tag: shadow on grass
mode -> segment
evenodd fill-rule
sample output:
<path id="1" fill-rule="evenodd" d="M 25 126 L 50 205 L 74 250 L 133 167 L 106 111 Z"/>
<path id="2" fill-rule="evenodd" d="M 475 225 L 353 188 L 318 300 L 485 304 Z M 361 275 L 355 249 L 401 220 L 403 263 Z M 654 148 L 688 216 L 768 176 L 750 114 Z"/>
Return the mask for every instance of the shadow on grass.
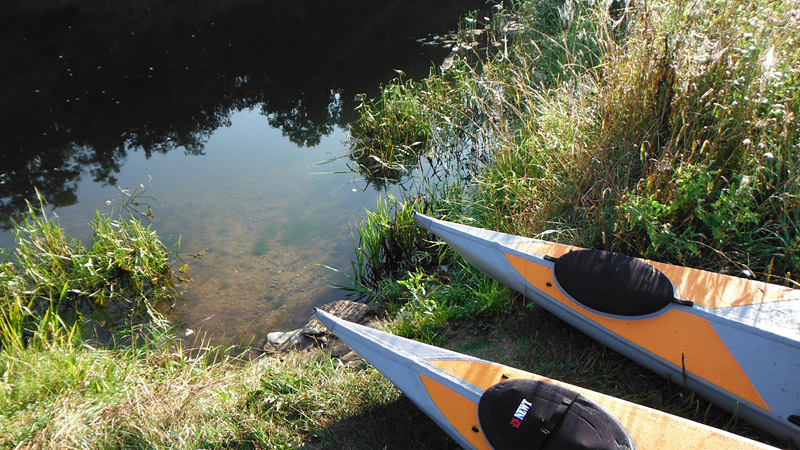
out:
<path id="1" fill-rule="evenodd" d="M 316 435 L 301 449 L 310 450 L 336 449 L 351 450 L 372 450 L 383 449 L 387 450 L 426 449 L 456 450 L 460 448 L 455 442 L 405 396 L 401 396 L 397 401 L 376 407 L 353 416 L 338 421 L 312 433 Z"/>
<path id="2" fill-rule="evenodd" d="M 768 435 L 681 386 L 659 376 L 642 366 L 594 340 L 540 307 L 527 307 L 518 301 L 514 309 L 508 314 L 480 319 L 477 327 L 474 319 L 448 324 L 446 348 L 462 353 L 514 367 L 666 412 L 759 441 L 780 448 L 791 448 L 787 444 Z"/>

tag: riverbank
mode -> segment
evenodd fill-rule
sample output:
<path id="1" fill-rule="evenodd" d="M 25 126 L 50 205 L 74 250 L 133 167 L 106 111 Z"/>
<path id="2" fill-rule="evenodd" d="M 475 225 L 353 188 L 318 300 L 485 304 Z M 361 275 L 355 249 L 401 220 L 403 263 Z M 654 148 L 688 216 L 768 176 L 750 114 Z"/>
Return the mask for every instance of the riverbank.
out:
<path id="1" fill-rule="evenodd" d="M 469 17 L 450 42 L 453 52 L 438 71 L 421 81 L 399 79 L 385 88 L 382 97 L 361 106 L 362 120 L 353 128 L 354 158 L 365 176 L 400 181 L 415 174 L 422 177 L 413 196 L 381 206 L 358 226 L 356 249 L 362 252 L 353 289 L 387 306 L 396 315 L 395 331 L 415 338 L 455 347 L 467 340 L 466 352 L 556 378 L 781 445 L 687 391 L 677 389 L 593 342 L 553 336 L 551 316 L 535 307 L 521 307 L 522 301 L 484 277 L 440 245 L 430 243 L 414 225 L 408 211 L 416 209 L 439 218 L 513 234 L 529 236 L 796 287 L 800 256 L 800 128 L 796 119 L 800 113 L 800 55 L 790 44 L 798 39 L 799 3 L 696 2 L 612 3 L 602 6 L 580 2 L 527 2 L 512 10 L 498 10 L 491 18 Z M 481 340 L 447 333 L 460 320 L 485 329 Z M 525 325 L 491 326 L 511 314 L 520 314 Z M 523 342 L 521 349 L 506 353 L 509 342 Z M 628 378 L 643 382 L 626 386 Z"/>
<path id="2" fill-rule="evenodd" d="M 382 96 L 360 106 L 361 120 L 353 127 L 353 164 L 374 183 L 418 177 L 405 198 L 386 200 L 354 226 L 356 266 L 349 288 L 378 307 L 393 332 L 538 373 L 703 422 L 784 448 L 788 447 L 616 354 L 482 275 L 416 227 L 410 217 L 413 210 L 489 228 L 757 278 L 779 284 L 796 285 L 800 251 L 798 116 L 800 112 L 800 53 L 795 49 L 800 11 L 796 2 L 650 2 L 646 6 L 615 3 L 607 11 L 598 5 L 548 0 L 524 3 L 514 10 L 497 9 L 491 18 L 468 16 L 448 42 L 455 52 L 425 80 L 400 79 L 386 86 Z M 96 266 L 115 267 L 102 284 L 74 287 L 57 276 L 46 295 L 11 278 L 43 263 L 1 267 L 3 339 L 0 360 L 0 447 L 7 448 L 439 448 L 456 446 L 379 374 L 365 364 L 351 368 L 329 355 L 291 353 L 252 361 L 239 360 L 193 336 L 179 336 L 162 320 L 131 323 L 118 342 L 104 347 L 65 318 L 51 314 L 27 314 L 31 299 L 53 299 L 34 312 L 60 311 L 59 300 L 88 298 L 126 286 L 135 288 L 125 298 L 144 293 L 144 313 L 158 319 L 156 287 L 165 266 L 137 262 L 113 265 L 75 245 L 70 256 L 32 248 L 33 255 L 62 255 L 52 261 L 71 261 L 68 272 L 95 281 Z M 119 249 L 156 248 L 159 262 L 166 253 L 147 229 L 128 221 L 108 222 L 111 230 L 139 230 L 141 238 L 114 244 Z M 145 281 L 112 281 L 141 267 L 153 267 Z M 29 233 L 31 244 L 52 242 Z M 55 237 L 58 228 L 40 224 Z"/>
<path id="3" fill-rule="evenodd" d="M 110 283 L 81 291 L 81 277 L 68 278 L 57 292 L 62 304 L 37 315 L 25 299 L 41 300 L 44 290 L 23 285 L 18 264 L 7 262 L 2 266 L 2 352 L 0 356 L 0 448 L 256 448 L 455 449 L 455 444 L 380 374 L 334 343 L 320 330 L 309 330 L 327 350 L 307 348 L 248 361 L 208 345 L 161 320 L 164 302 L 172 301 L 172 289 L 145 289 L 141 286 L 155 286 L 170 266 L 141 260 L 124 263 L 112 272 L 137 273 L 140 284 L 124 282 L 125 278 L 101 277 Z M 390 329 L 484 358 L 528 369 L 780 445 L 763 434 L 633 363 L 474 272 L 467 266 L 451 269 L 439 268 L 440 275 L 449 277 L 449 284 L 427 291 L 432 280 L 398 280 L 399 289 L 413 289 L 414 297 L 397 311 L 402 295 L 377 304 Z M 67 273 L 86 274 L 90 268 L 115 267 L 101 256 L 114 254 L 147 256 L 146 261 L 155 262 L 168 254 L 155 235 L 132 219 L 97 219 L 95 245 L 88 249 L 60 234 L 55 217 L 42 217 L 35 209 L 17 235 L 21 243 L 33 243 L 28 252 L 22 244 L 18 260 L 26 261 L 26 255 L 78 263 Z M 113 299 L 127 304 L 125 295 L 139 295 L 141 309 L 113 308 L 122 313 L 116 341 L 103 341 L 87 333 L 84 319 L 66 311 L 93 297 L 89 294 L 117 290 Z M 369 308 L 348 302 L 349 309 L 361 319 Z M 117 240 L 112 247 L 102 246 L 104 234 Z M 61 268 L 65 266 L 39 263 L 26 267 Z"/>

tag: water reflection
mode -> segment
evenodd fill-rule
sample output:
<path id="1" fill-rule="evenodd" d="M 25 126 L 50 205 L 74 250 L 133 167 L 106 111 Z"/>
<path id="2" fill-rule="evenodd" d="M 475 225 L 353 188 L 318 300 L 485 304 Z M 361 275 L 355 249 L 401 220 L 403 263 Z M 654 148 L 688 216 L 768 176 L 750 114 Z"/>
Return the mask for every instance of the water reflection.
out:
<path id="1" fill-rule="evenodd" d="M 244 110 L 233 115 L 231 127 L 217 130 L 206 144 L 206 156 L 188 159 L 177 152 L 151 159 L 137 158 L 124 173 L 149 173 L 153 179 L 149 194 L 159 200 L 155 213 L 155 225 L 164 239 L 172 243 L 182 236 L 182 253 L 189 254 L 204 252 L 201 259 L 185 258 L 194 281 L 188 284 L 185 292 L 186 302 L 180 309 L 185 326 L 218 337 L 226 334 L 241 344 L 252 338 L 262 339 L 268 331 L 301 326 L 312 307 L 339 298 L 342 294 L 328 287 L 326 280 L 335 278 L 335 274 L 316 265 L 323 262 L 347 271 L 352 255 L 352 244 L 349 238 L 348 219 L 375 202 L 374 193 L 354 190 L 351 174 L 325 175 L 311 173 L 310 164 L 340 152 L 344 132 L 338 128 L 315 149 L 297 148 L 277 130 L 263 126 L 263 119 L 257 110 Z M 340 163 L 321 166 L 320 170 L 337 171 L 343 168 Z"/>
<path id="2" fill-rule="evenodd" d="M 109 2 L 97 0 L 39 0 L 6 5 L 0 24 L 0 228 L 7 228 L 37 187 L 58 211 L 62 224 L 72 235 L 87 239 L 89 217 L 109 199 L 119 198 L 116 185 L 132 188 L 151 179 L 148 195 L 153 197 L 154 226 L 168 245 L 181 239 L 183 254 L 204 253 L 202 259 L 185 258 L 194 281 L 187 286 L 180 314 L 185 325 L 199 333 L 232 337 L 239 343 L 262 338 L 267 331 L 300 326 L 313 306 L 341 296 L 324 282 L 334 274 L 315 265 L 320 262 L 347 271 L 353 254 L 347 220 L 375 202 L 375 191 L 353 190 L 353 174 L 313 175 L 312 171 L 345 171 L 345 160 L 312 169 L 310 164 L 344 155 L 345 130 L 352 117 L 355 94 L 374 91 L 400 68 L 416 78 L 427 73 L 430 62 L 445 55 L 420 46 L 415 38 L 447 31 L 466 10 L 483 6 L 483 1 L 348 1 L 199 0 L 176 3 L 160 0 Z M 0 247 L 11 247 L 11 233 L 0 230 Z"/>
<path id="3" fill-rule="evenodd" d="M 178 3 L 153 0 L 114 3 L 86 0 L 43 1 L 9 4 L 0 22 L 0 227 L 7 228 L 37 186 L 55 206 L 76 204 L 79 180 L 87 175 L 100 184 L 117 184 L 122 164 L 132 151 L 140 150 L 148 157 L 177 150 L 190 154 L 202 154 L 213 131 L 230 124 L 232 112 L 252 108 L 298 146 L 313 146 L 352 119 L 353 96 L 386 81 L 397 67 L 418 76 L 425 73 L 431 59 L 439 59 L 443 54 L 424 53 L 415 38 L 447 31 L 467 9 L 485 6 L 483 1 L 327 1 L 199 0 Z"/>

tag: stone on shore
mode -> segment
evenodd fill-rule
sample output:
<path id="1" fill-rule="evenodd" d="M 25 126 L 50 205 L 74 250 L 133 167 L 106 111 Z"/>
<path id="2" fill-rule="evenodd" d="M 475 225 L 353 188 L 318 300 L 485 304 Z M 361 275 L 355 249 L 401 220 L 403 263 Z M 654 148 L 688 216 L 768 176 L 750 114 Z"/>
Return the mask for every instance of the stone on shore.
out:
<path id="1" fill-rule="evenodd" d="M 313 314 L 307 324 L 302 328 L 287 332 L 272 332 L 268 334 L 262 350 L 268 353 L 284 353 L 292 350 L 309 351 L 319 347 L 335 358 L 342 358 L 347 365 L 357 364 L 361 359 L 344 343 L 331 334 L 327 329 Z M 365 304 L 348 300 L 339 300 L 318 307 L 320 309 L 338 317 L 352 322 L 359 323 L 363 322 L 370 310 L 369 306 Z"/>
<path id="2" fill-rule="evenodd" d="M 342 319 L 356 323 L 360 323 L 366 315 L 369 310 L 369 306 L 363 303 L 346 300 L 339 300 L 321 306 L 318 308 Z M 307 325 L 303 328 L 303 332 L 307 335 L 314 336 L 323 335 L 328 333 L 327 329 L 313 314 Z"/>
<path id="3" fill-rule="evenodd" d="M 303 329 L 298 329 L 288 332 L 273 332 L 268 334 L 266 345 L 271 346 L 273 351 L 282 352 L 288 351 L 294 349 L 304 348 L 313 344 L 314 340 L 303 333 Z"/>

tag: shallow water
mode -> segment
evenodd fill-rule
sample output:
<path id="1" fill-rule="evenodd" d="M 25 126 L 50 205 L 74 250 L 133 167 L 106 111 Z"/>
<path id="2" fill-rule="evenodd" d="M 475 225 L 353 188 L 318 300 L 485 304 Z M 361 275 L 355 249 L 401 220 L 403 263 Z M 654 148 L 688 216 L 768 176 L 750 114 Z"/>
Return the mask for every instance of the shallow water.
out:
<path id="1" fill-rule="evenodd" d="M 147 194 L 158 200 L 152 204 L 157 229 L 166 242 L 174 242 L 181 236 L 181 253 L 187 255 L 202 253 L 200 258 L 184 257 L 193 281 L 187 284 L 184 293 L 186 301 L 178 307 L 185 327 L 217 337 L 230 336 L 240 343 L 261 339 L 268 331 L 301 327 L 313 307 L 341 297 L 343 293 L 331 288 L 326 280 L 342 281 L 339 275 L 317 264 L 326 264 L 349 273 L 353 250 L 348 224 L 353 217 L 374 204 L 378 193 L 371 189 L 363 190 L 350 173 L 329 173 L 346 170 L 343 161 L 312 166 L 316 163 L 343 154 L 344 131 L 338 130 L 313 148 L 298 147 L 282 136 L 280 131 L 263 126 L 266 118 L 254 111 L 244 110 L 231 116 L 231 126 L 215 131 L 207 143 L 204 157 L 188 156 L 176 152 L 146 160 L 131 161 L 126 168 L 126 178 L 150 176 L 152 180 Z"/>
<path id="2" fill-rule="evenodd" d="M 339 128 L 313 148 L 299 147 L 285 138 L 279 130 L 265 126 L 266 117 L 253 110 L 242 110 L 231 115 L 230 126 L 215 130 L 205 145 L 204 155 L 189 155 L 179 151 L 147 158 L 141 153 L 130 154 L 118 176 L 118 185 L 133 190 L 140 184 L 146 187 L 139 209 L 152 208 L 154 226 L 164 242 L 171 247 L 180 240 L 180 259 L 176 265 L 188 264 L 191 281 L 183 286 L 184 301 L 177 305 L 178 316 L 183 326 L 198 335 L 207 335 L 214 343 L 257 344 L 269 331 L 291 329 L 304 325 L 313 307 L 342 297 L 345 293 L 330 287 L 329 282 L 343 282 L 345 278 L 318 264 L 326 264 L 350 274 L 353 249 L 348 223 L 374 204 L 380 193 L 371 188 L 366 189 L 347 169 L 343 160 L 318 164 L 344 153 L 345 132 Z M 60 223 L 74 235 L 87 239 L 90 231 L 86 222 L 95 209 L 110 211 L 107 202 L 118 208 L 122 198 L 117 187 L 96 185 L 89 179 L 78 184 L 76 191 L 82 202 L 56 210 Z M 4 233 L 0 242 L 6 249 L 11 246 L 10 233 Z"/>

